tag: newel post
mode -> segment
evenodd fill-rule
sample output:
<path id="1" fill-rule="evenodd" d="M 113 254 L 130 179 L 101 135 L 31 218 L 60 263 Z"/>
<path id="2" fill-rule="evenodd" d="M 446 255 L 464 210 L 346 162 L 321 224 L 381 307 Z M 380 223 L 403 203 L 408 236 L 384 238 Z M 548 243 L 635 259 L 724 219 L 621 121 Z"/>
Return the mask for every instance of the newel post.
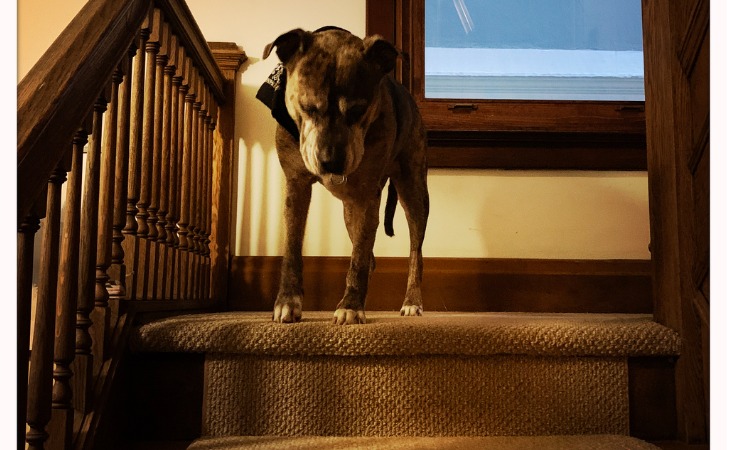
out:
<path id="1" fill-rule="evenodd" d="M 209 42 L 212 53 L 225 78 L 224 89 L 226 101 L 219 106 L 217 118 L 213 118 L 217 128 L 213 139 L 212 188 L 210 234 L 210 250 L 211 278 L 210 295 L 214 302 L 220 304 L 227 300 L 227 282 L 230 252 L 231 214 L 233 159 L 236 144 L 234 136 L 236 83 L 237 73 L 241 65 L 248 57 L 235 43 L 221 42 Z"/>

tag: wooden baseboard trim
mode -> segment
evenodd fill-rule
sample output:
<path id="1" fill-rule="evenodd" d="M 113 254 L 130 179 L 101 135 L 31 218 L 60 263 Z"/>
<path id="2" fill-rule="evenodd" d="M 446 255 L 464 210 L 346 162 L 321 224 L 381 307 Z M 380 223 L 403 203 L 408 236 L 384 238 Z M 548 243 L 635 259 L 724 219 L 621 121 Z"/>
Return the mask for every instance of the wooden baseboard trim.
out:
<path id="1" fill-rule="evenodd" d="M 423 289 L 425 311 L 513 311 L 536 312 L 634 313 L 652 313 L 651 266 L 649 260 L 568 260 L 522 259 L 425 258 Z M 281 257 L 269 256 L 237 256 L 232 258 L 229 276 L 229 307 L 234 310 L 263 311 L 272 309 L 278 286 Z M 344 292 L 345 277 L 349 262 L 348 257 L 304 257 L 304 310 L 333 310 Z M 405 293 L 408 263 L 406 258 L 381 258 L 376 259 L 377 267 L 371 278 L 366 306 L 368 310 L 399 310 Z"/>

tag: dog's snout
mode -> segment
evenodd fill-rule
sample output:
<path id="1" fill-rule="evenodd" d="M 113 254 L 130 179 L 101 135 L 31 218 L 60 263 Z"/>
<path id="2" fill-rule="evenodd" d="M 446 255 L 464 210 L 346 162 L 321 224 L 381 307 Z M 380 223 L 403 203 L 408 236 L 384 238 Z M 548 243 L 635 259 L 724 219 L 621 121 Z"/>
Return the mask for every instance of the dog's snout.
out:
<path id="1" fill-rule="evenodd" d="M 339 175 L 343 174 L 345 166 L 344 159 L 338 158 L 332 158 L 320 161 L 322 168 L 324 172 L 332 174 Z"/>

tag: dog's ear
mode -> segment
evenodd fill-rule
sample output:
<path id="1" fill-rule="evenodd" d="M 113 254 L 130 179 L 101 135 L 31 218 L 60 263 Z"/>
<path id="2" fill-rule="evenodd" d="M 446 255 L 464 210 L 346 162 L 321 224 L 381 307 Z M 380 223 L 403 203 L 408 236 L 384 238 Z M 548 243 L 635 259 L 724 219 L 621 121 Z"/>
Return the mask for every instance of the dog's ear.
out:
<path id="1" fill-rule="evenodd" d="M 312 34 L 301 29 L 294 29 L 277 37 L 275 41 L 265 46 L 263 57 L 265 59 L 269 56 L 273 47 L 276 47 L 276 53 L 282 63 L 286 64 L 293 56 L 299 52 L 304 52 L 310 45 L 312 41 Z"/>
<path id="2" fill-rule="evenodd" d="M 379 35 L 367 36 L 363 41 L 365 59 L 379 69 L 383 74 L 387 74 L 395 68 L 397 58 L 401 53 L 389 42 Z"/>

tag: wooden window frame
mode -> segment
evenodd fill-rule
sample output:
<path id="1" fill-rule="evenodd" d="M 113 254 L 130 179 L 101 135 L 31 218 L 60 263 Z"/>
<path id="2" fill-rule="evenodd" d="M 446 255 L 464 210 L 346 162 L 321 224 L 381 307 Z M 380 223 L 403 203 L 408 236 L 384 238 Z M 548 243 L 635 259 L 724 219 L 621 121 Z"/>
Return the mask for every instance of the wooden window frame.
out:
<path id="1" fill-rule="evenodd" d="M 392 42 L 404 52 L 404 61 L 399 61 L 395 71 L 395 77 L 411 91 L 422 114 L 428 133 L 429 166 L 436 168 L 471 168 L 553 170 L 646 170 L 646 138 L 644 102 L 628 101 L 582 101 L 425 99 L 424 76 L 425 43 L 424 34 L 425 0 L 366 0 L 366 34 L 379 34 Z"/>

